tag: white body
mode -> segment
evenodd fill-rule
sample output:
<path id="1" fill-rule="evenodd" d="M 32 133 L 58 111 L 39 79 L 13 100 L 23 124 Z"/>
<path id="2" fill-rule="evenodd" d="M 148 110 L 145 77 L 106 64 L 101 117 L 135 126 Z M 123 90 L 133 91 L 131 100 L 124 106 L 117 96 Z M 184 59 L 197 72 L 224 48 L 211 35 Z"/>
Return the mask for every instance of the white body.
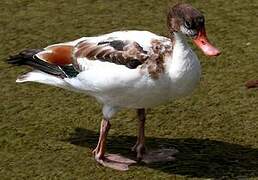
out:
<path id="1" fill-rule="evenodd" d="M 196 55 L 188 45 L 184 37 L 181 33 L 175 33 L 175 42 L 172 54 L 165 61 L 165 72 L 161 74 L 158 79 L 152 79 L 147 70 L 143 70 L 140 65 L 135 69 L 130 69 L 122 65 L 118 65 L 113 63 L 94 60 L 88 60 L 84 58 L 77 59 L 80 66 L 83 71 L 79 73 L 77 77 L 73 78 L 67 78 L 63 79 L 38 71 L 34 71 L 27 74 L 20 81 L 19 78 L 16 82 L 33 81 L 56 86 L 67 89 L 88 94 L 95 97 L 98 101 L 102 103 L 107 107 L 114 108 L 118 107 L 139 108 L 146 108 L 155 106 L 166 102 L 169 100 L 190 94 L 199 82 L 201 73 L 200 64 Z M 172 43 L 170 39 L 145 31 L 119 31 L 112 33 L 95 37 L 87 37 L 65 44 L 70 44 L 75 45 L 82 40 L 86 40 L 96 42 L 113 39 L 122 40 L 131 40 L 135 41 L 147 51 L 150 50 L 152 40 L 156 39 L 166 41 Z"/>

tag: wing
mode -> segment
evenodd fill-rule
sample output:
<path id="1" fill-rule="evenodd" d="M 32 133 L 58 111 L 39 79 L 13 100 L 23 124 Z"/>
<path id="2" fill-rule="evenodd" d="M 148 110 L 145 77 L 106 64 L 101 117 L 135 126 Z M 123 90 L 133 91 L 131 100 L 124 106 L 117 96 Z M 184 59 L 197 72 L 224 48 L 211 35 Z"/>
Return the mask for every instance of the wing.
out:
<path id="1" fill-rule="evenodd" d="M 68 77 L 73 77 L 82 71 L 89 68 L 89 64 L 99 63 L 99 61 L 109 62 L 113 64 L 118 64 L 130 69 L 135 69 L 142 64 L 141 69 L 147 69 L 152 78 L 157 78 L 164 70 L 164 61 L 166 56 L 171 54 L 173 47 L 173 45 L 170 39 L 145 31 L 119 31 L 95 37 L 86 37 L 73 41 L 65 43 L 55 44 L 47 47 L 35 55 L 38 59 L 57 66 L 66 73 Z"/>
<path id="2" fill-rule="evenodd" d="M 77 59 L 80 58 L 85 58 L 88 60 L 96 60 L 105 61 L 121 65 L 125 65 L 127 67 L 131 69 L 135 69 L 138 66 L 144 63 L 148 58 L 149 57 L 146 51 L 144 51 L 142 47 L 136 42 L 127 40 L 117 40 L 101 41 L 97 43 L 90 42 L 86 40 L 83 40 L 76 45 L 73 52 L 73 60 L 74 58 L 73 64 L 78 67 Z"/>

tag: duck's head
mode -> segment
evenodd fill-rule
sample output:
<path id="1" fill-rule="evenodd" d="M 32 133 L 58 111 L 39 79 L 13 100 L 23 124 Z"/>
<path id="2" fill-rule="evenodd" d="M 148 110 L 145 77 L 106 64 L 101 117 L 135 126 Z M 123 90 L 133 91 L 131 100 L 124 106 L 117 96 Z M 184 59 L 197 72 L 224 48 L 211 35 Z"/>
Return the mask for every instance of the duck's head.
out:
<path id="1" fill-rule="evenodd" d="M 199 11 L 188 4 L 178 4 L 170 8 L 167 18 L 167 21 L 168 27 L 171 32 L 172 33 L 176 32 L 180 32 L 188 37 L 192 38 L 192 39 L 197 46 L 203 51 L 205 55 L 212 56 L 218 56 L 221 52 L 215 47 L 210 43 L 206 35 L 205 26 L 205 19 L 204 17 Z"/>

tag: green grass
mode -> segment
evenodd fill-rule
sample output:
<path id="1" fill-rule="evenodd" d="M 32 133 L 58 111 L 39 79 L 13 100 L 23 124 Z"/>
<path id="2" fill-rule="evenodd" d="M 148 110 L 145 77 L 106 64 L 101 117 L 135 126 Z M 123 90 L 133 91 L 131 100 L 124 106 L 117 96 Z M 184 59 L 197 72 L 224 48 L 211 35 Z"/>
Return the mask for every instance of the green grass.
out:
<path id="1" fill-rule="evenodd" d="M 222 50 L 222 55 L 217 58 L 208 58 L 203 55 L 194 47 L 201 60 L 203 72 L 201 84 L 192 96 L 158 107 L 148 111 L 146 128 L 147 144 L 152 149 L 160 147 L 175 147 L 180 151 L 175 162 L 166 164 L 140 165 L 132 167 L 126 172 L 119 172 L 97 165 L 91 155 L 91 151 L 97 143 L 98 130 L 101 117 L 101 109 L 94 99 L 87 96 L 70 92 L 56 88 L 33 83 L 19 84 L 14 83 L 17 75 L 26 72 L 27 68 L 11 67 L 3 62 L 9 55 L 26 48 L 37 48 L 44 47 L 50 44 L 72 40 L 83 36 L 87 36 L 125 29 L 144 29 L 163 35 L 168 35 L 165 24 L 165 14 L 170 1 L 142 0 L 109 0 L 85 0 L 67 1 L 63 0 L 49 1 L 23 0 L 2 0 L 0 4 L 0 38 L 1 42 L 0 61 L 0 175 L 1 179 L 174 179 L 187 179 L 212 178 L 217 179 L 258 178 L 258 91 L 245 89 L 244 84 L 246 80 L 258 78 L 257 70 L 258 64 L 258 48 L 257 44 L 258 32 L 257 18 L 258 14 L 258 1 L 252 0 L 234 0 L 230 1 L 218 0 L 214 1 L 196 0 L 187 1 L 203 12 L 206 17 L 207 32 L 211 41 Z M 109 138 L 108 151 L 128 155 L 131 147 L 136 139 L 136 119 L 134 110 L 123 110 L 112 121 L 112 127 Z"/>

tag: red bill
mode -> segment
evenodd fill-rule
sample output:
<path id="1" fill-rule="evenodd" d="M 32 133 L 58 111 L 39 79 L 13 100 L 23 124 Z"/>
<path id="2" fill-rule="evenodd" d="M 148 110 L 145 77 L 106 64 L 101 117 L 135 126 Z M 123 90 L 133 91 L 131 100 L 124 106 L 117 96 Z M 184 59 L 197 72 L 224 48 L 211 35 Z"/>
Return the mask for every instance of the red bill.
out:
<path id="1" fill-rule="evenodd" d="M 194 39 L 193 40 L 196 45 L 202 50 L 205 55 L 210 56 L 217 56 L 221 54 L 220 50 L 218 49 L 210 43 L 206 35 L 206 32 L 204 26 L 199 32 L 197 37 Z"/>

